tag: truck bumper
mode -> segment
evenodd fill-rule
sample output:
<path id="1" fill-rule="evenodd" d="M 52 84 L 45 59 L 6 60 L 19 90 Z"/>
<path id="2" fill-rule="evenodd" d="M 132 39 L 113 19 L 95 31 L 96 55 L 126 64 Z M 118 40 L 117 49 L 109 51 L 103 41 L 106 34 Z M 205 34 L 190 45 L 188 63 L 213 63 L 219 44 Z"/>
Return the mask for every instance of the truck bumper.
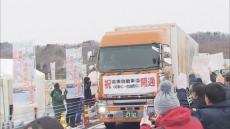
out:
<path id="1" fill-rule="evenodd" d="M 131 105 L 133 106 L 125 106 L 126 108 L 118 106 L 108 107 L 110 106 L 106 107 L 108 106 L 104 107 L 106 108 L 106 112 L 102 113 L 98 113 L 98 121 L 101 122 L 140 122 L 142 117 L 143 117 L 143 106 L 135 106 Z M 128 112 L 132 112 L 131 113 L 135 112 L 135 115 L 133 116 L 129 114 L 127 117 L 126 113 Z M 137 109 L 139 110 L 134 110 Z"/>

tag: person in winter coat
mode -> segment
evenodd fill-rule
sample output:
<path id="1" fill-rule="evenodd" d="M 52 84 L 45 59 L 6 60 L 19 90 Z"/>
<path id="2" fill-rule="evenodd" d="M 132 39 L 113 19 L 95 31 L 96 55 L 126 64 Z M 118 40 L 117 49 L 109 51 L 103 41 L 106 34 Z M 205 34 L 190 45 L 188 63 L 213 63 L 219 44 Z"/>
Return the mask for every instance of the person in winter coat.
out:
<path id="1" fill-rule="evenodd" d="M 91 86 L 91 82 L 89 77 L 85 77 L 84 80 L 84 92 L 85 100 L 91 100 L 92 99 Z"/>
<path id="2" fill-rule="evenodd" d="M 90 106 L 94 105 L 94 100 L 91 98 L 93 98 L 91 90 L 91 81 L 89 77 L 85 77 L 84 80 L 84 94 L 85 104 Z"/>
<path id="3" fill-rule="evenodd" d="M 160 85 L 160 88 L 158 93 L 154 101 L 155 115 L 154 119 L 157 127 L 157 129 L 203 129 L 203 128 L 200 122 L 196 119 L 191 116 L 191 110 L 187 108 L 181 107 L 178 99 L 175 92 L 174 91 L 172 84 L 170 81 L 166 80 L 167 81 L 163 81 Z M 144 117 L 142 120 L 140 129 L 151 129 L 151 122 L 149 122 L 147 117 Z"/>
<path id="4" fill-rule="evenodd" d="M 189 84 L 187 82 L 187 78 L 186 74 L 182 73 L 180 73 L 177 80 L 177 96 L 179 100 L 181 106 L 185 107 L 190 108 L 198 109 L 203 108 L 206 106 L 205 101 L 205 93 L 204 89 L 205 85 L 198 81 L 199 82 L 193 82 L 192 86 L 190 88 L 191 95 L 192 97 L 191 102 L 189 105 L 186 89 L 187 89 Z"/>
<path id="5" fill-rule="evenodd" d="M 52 103 L 55 116 L 58 120 L 60 120 L 61 114 L 62 113 L 65 111 L 64 101 L 65 97 L 66 96 L 62 95 L 62 92 L 60 88 L 59 83 L 56 83 L 54 86 L 54 90 L 52 91 L 50 95 L 51 95 L 52 99 Z"/>
<path id="6" fill-rule="evenodd" d="M 205 98 L 205 89 L 204 91 L 205 85 L 203 84 L 197 83 L 193 85 L 190 90 L 192 97 L 192 103 L 190 104 L 190 108 L 193 108 L 198 109 L 206 107 Z"/>
<path id="7" fill-rule="evenodd" d="M 194 116 L 200 120 L 204 128 L 205 129 L 230 129 L 230 100 L 226 100 L 226 92 L 224 88 L 222 83 L 209 83 L 205 88 L 205 100 L 207 107 L 202 109 L 198 109 L 193 111 L 193 116 Z"/>

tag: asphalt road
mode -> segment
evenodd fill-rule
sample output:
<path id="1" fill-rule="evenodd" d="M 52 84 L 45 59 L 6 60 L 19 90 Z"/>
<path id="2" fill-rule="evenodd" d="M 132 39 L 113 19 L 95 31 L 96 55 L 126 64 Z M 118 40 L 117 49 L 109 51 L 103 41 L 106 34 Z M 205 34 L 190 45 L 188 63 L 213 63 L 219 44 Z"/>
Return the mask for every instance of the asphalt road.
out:
<path id="1" fill-rule="evenodd" d="M 116 129 L 139 129 L 140 127 L 139 128 L 139 123 L 118 123 L 116 127 Z M 103 123 L 96 123 L 92 124 L 92 125 L 85 128 L 86 129 L 106 129 L 106 128 Z"/>

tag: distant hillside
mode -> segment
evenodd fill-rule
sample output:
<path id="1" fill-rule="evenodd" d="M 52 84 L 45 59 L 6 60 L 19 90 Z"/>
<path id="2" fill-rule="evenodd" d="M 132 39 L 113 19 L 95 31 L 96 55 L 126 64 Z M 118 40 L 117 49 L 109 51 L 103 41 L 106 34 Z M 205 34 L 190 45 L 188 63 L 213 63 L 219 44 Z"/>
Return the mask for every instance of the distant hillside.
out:
<path id="1" fill-rule="evenodd" d="M 211 54 L 220 52 L 224 52 L 224 58 L 229 59 L 230 59 L 230 35 L 225 34 L 217 32 L 212 33 L 210 32 L 197 32 L 199 33 L 195 33 L 191 34 L 191 37 L 199 43 L 199 52 L 202 53 L 211 53 Z"/>
<path id="2" fill-rule="evenodd" d="M 96 63 L 96 59 L 94 58 L 93 60 L 89 61 L 88 62 L 87 56 L 88 52 L 94 50 L 95 52 L 95 54 L 97 54 L 98 48 L 98 43 L 94 41 L 87 41 L 80 44 L 74 45 L 63 45 L 53 44 L 49 44 L 45 46 L 37 46 L 35 50 L 36 50 L 36 68 L 46 74 L 50 73 L 50 62 L 56 62 L 56 77 L 57 79 L 61 79 L 65 78 L 65 70 L 66 72 L 65 64 L 65 60 L 66 56 L 65 49 L 72 48 L 77 48 L 82 47 L 82 49 L 83 63 L 87 65 L 87 72 L 89 67 L 89 66 Z"/>
<path id="3" fill-rule="evenodd" d="M 12 49 L 12 44 L 5 42 L 1 43 L 0 44 L 0 58 L 12 58 L 12 51 L 13 47 Z"/>

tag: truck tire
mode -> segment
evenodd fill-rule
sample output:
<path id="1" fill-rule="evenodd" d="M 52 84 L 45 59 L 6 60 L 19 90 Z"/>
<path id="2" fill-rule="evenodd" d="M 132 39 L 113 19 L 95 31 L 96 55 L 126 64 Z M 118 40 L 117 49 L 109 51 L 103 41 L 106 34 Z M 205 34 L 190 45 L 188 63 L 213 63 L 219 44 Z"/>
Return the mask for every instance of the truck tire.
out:
<path id="1" fill-rule="evenodd" d="M 106 128 L 107 129 L 115 129 L 116 127 L 116 123 L 104 123 L 104 124 Z"/>

